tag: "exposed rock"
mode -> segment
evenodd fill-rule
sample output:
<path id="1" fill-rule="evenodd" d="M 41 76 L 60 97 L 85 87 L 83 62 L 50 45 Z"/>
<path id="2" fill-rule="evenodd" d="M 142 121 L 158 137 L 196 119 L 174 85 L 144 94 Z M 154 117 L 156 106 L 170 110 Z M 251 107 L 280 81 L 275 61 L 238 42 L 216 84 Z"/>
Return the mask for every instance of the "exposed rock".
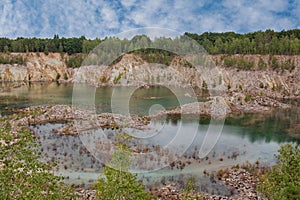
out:
<path id="1" fill-rule="evenodd" d="M 211 57 L 218 65 L 222 75 L 223 80 L 225 85 L 229 87 L 231 91 L 237 91 L 245 93 L 249 93 L 255 96 L 264 96 L 272 98 L 299 98 L 300 84 L 300 56 L 296 55 L 292 56 L 286 55 L 275 55 L 272 57 L 276 58 L 278 63 L 281 64 L 290 61 L 293 66 L 291 70 L 283 69 L 279 69 L 275 70 L 269 65 L 270 57 L 269 55 L 241 55 L 237 54 L 237 55 L 226 56 L 232 58 L 242 58 L 246 60 L 250 61 L 254 63 L 254 69 L 250 70 L 246 70 L 238 69 L 234 67 L 225 67 L 222 58 L 226 55 L 215 55 Z M 259 69 L 258 64 L 260 57 L 267 66 L 263 69 Z"/>
<path id="2" fill-rule="evenodd" d="M 150 118 L 146 117 L 140 117 L 135 115 L 131 115 L 125 116 L 126 115 L 108 113 L 96 114 L 90 111 L 85 110 L 75 109 L 70 106 L 66 105 L 56 105 L 51 107 L 49 106 L 43 106 L 31 107 L 19 110 L 15 110 L 15 112 L 21 113 L 21 112 L 30 114 L 19 119 L 11 120 L 12 130 L 16 130 L 20 123 L 21 124 L 26 126 L 46 123 L 65 122 L 74 122 L 70 124 L 66 124 L 62 129 L 55 130 L 57 134 L 68 135 L 74 135 L 88 131 L 100 128 L 123 128 L 123 127 L 139 129 L 146 129 L 147 125 L 150 121 Z"/>
<path id="3" fill-rule="evenodd" d="M 32 82 L 43 81 L 57 81 L 61 80 L 62 81 L 67 77 L 71 77 L 72 73 L 66 66 L 65 62 L 64 57 L 62 57 L 60 53 L 49 53 L 47 56 L 43 53 L 36 54 L 38 53 L 11 53 L 14 55 L 18 55 L 22 56 L 26 63 L 22 65 L 16 64 L 0 64 L 0 81 L 23 81 L 27 82 L 32 81 Z"/>
<path id="4" fill-rule="evenodd" d="M 247 94 L 254 96 L 262 96 L 274 99 L 281 98 L 299 98 L 300 90 L 300 56 L 275 56 L 279 63 L 284 63 L 289 59 L 294 66 L 289 70 L 283 69 L 273 70 L 268 63 L 270 58 L 269 55 L 233 55 L 230 57 L 241 57 L 253 61 L 255 70 L 244 70 L 233 67 L 224 67 L 222 58 L 224 55 L 211 55 L 204 57 L 209 61 L 215 60 L 215 67 L 191 66 L 184 66 L 178 57 L 174 57 L 169 66 L 158 64 L 150 64 L 143 60 L 139 55 L 131 54 L 125 54 L 116 62 L 109 66 L 83 66 L 78 69 L 71 69 L 66 67 L 65 60 L 69 57 L 67 54 L 53 53 L 46 55 L 43 53 L 10 53 L 13 55 L 21 55 L 25 61 L 24 65 L 12 64 L 0 64 L 0 81 L 58 81 L 63 82 L 67 81 L 80 82 L 86 82 L 96 86 L 129 85 L 139 86 L 144 85 L 168 85 L 184 87 L 188 86 L 205 87 L 226 91 Z M 266 63 L 267 67 L 261 70 L 257 68 L 259 57 Z"/>
<path id="5" fill-rule="evenodd" d="M 196 102 L 183 105 L 174 109 L 162 111 L 151 117 L 158 117 L 162 115 L 176 115 L 180 114 L 187 115 L 198 115 L 210 116 L 213 118 L 225 118 L 228 114 L 239 113 L 247 113 L 264 112 L 276 107 L 285 108 L 289 108 L 290 105 L 282 103 L 276 100 L 266 97 L 261 97 L 257 96 L 252 99 L 245 101 L 245 95 L 240 93 L 232 93 L 231 95 L 227 95 L 224 97 L 213 97 L 212 100 L 205 102 Z"/>

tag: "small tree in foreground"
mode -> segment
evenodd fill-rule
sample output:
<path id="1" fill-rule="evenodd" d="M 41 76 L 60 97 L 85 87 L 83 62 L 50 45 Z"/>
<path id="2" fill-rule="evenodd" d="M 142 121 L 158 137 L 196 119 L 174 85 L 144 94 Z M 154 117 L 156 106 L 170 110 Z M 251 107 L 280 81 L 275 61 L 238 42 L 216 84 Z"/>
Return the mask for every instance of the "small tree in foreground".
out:
<path id="1" fill-rule="evenodd" d="M 103 175 L 100 175 L 98 181 L 94 184 L 94 188 L 96 191 L 96 198 L 99 199 L 124 200 L 139 200 L 150 199 L 148 191 L 146 192 L 143 184 L 137 181 L 136 176 L 129 172 L 129 168 L 131 164 L 130 153 L 129 149 L 124 150 L 121 144 L 120 148 L 114 151 L 111 162 L 103 168 Z"/>
<path id="2" fill-rule="evenodd" d="M 300 152 L 299 145 L 292 146 L 291 144 L 287 144 L 280 147 L 279 154 L 274 156 L 278 159 L 278 163 L 260 180 L 260 184 L 259 189 L 264 195 L 266 199 L 282 200 L 287 199 L 285 200 L 300 199 Z"/>
<path id="3" fill-rule="evenodd" d="M 52 167 L 39 161 L 39 153 L 34 149 L 36 145 L 35 139 L 31 132 L 24 128 L 22 128 L 16 133 L 12 133 L 9 122 L 5 122 L 0 119 L 0 199 L 70 199 L 74 198 L 73 188 L 67 186 L 61 183 L 61 177 L 54 176 L 50 171 Z"/>

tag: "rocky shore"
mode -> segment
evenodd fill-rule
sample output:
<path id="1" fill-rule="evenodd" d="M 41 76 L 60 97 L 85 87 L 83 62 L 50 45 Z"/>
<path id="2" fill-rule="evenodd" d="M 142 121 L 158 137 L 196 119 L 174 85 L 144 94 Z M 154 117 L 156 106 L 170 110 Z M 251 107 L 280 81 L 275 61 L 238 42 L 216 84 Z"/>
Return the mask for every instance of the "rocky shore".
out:
<path id="1" fill-rule="evenodd" d="M 248 171 L 242 168 L 233 167 L 233 168 L 224 170 L 224 173 L 218 175 L 218 179 L 222 181 L 228 189 L 232 191 L 231 196 L 226 196 L 216 195 L 194 191 L 190 191 L 180 190 L 179 187 L 172 183 L 166 185 L 154 190 L 149 191 L 152 196 L 156 197 L 151 199 L 162 200 L 176 200 L 193 199 L 216 200 L 253 200 L 260 199 L 259 194 L 256 189 L 258 185 L 258 177 L 252 174 Z M 94 200 L 95 190 L 78 188 L 75 192 L 79 195 L 78 200 Z"/>
<path id="2" fill-rule="evenodd" d="M 49 123 L 69 122 L 64 127 L 60 129 L 54 131 L 58 134 L 65 135 L 74 135 L 99 128 L 112 128 L 116 129 L 121 128 L 133 128 L 142 130 L 147 128 L 147 126 L 150 122 L 150 117 L 141 117 L 134 115 L 126 115 L 108 113 L 96 114 L 91 111 L 79 109 L 76 109 L 70 106 L 66 105 L 55 105 L 53 106 L 38 106 L 30 107 L 23 109 L 14 110 L 14 112 L 23 114 L 23 116 L 19 118 L 11 120 L 12 130 L 16 130 L 20 125 L 26 126 Z"/>
<path id="3" fill-rule="evenodd" d="M 270 55 L 210 55 L 206 57 L 214 62 L 215 70 L 211 71 L 202 67 L 197 67 L 188 68 L 183 66 L 181 58 L 176 57 L 171 61 L 169 66 L 154 65 L 145 61 L 139 55 L 133 54 L 125 54 L 116 62 L 110 66 L 85 66 L 75 69 L 66 67 L 66 61 L 70 57 L 66 54 L 54 53 L 50 53 L 47 55 L 43 53 L 11 53 L 4 56 L 20 56 L 25 60 L 24 64 L 0 64 L 0 82 L 19 82 L 23 83 L 44 81 L 73 82 L 86 82 L 96 86 L 114 86 L 119 85 L 124 86 L 133 85 L 137 86 L 148 85 L 182 86 L 187 85 L 195 86 L 201 88 L 217 88 L 221 85 L 227 92 L 235 92 L 257 96 L 268 97 L 273 99 L 284 98 L 299 99 L 300 95 L 299 79 L 300 65 L 300 56 L 291 56 L 283 55 L 273 56 L 280 63 L 284 63 L 287 61 L 293 62 L 293 69 L 289 70 L 284 69 L 274 70 L 269 64 Z M 224 57 L 229 58 L 242 58 L 253 62 L 254 66 L 253 70 L 248 70 L 238 69 L 233 66 L 224 66 Z M 258 68 L 258 60 L 263 60 L 267 66 L 263 69 Z"/>
<path id="4" fill-rule="evenodd" d="M 273 108 L 281 108 L 285 109 L 290 108 L 290 105 L 275 100 L 268 97 L 263 97 L 259 96 L 253 97 L 248 97 L 241 93 L 234 93 L 229 96 L 227 95 L 224 97 L 214 97 L 210 100 L 206 102 L 196 102 L 188 104 L 183 105 L 174 109 L 162 111 L 157 113 L 156 115 L 152 116 L 153 118 L 158 117 L 162 115 L 177 115 L 181 114 L 186 115 L 198 115 L 210 116 L 213 118 L 225 118 L 228 114 L 247 113 L 252 113 L 265 112 L 270 110 Z"/>

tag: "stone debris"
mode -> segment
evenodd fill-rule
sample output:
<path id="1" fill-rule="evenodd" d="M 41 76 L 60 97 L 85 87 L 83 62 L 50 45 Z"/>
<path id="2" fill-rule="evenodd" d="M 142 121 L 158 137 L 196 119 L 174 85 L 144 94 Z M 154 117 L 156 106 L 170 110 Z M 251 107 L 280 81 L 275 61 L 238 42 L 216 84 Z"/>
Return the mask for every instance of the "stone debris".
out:
<path id="1" fill-rule="evenodd" d="M 214 195 L 205 193 L 205 194 L 194 192 L 189 193 L 181 191 L 173 184 L 170 184 L 162 187 L 152 193 L 160 200 L 167 200 L 171 199 L 178 200 L 182 200 L 187 198 L 192 199 L 216 200 L 254 200 L 259 199 L 258 192 L 257 194 L 256 187 L 258 184 L 258 178 L 253 175 L 244 169 L 240 168 L 233 168 L 229 170 L 227 175 L 223 174 L 221 179 L 229 188 L 233 188 L 234 192 L 232 196 L 228 196 Z"/>
<path id="2" fill-rule="evenodd" d="M 243 200 L 247 199 L 251 200 L 258 199 L 258 194 L 256 190 L 256 186 L 258 185 L 258 178 L 251 174 L 247 171 L 244 169 L 242 169 L 233 168 L 229 170 L 229 174 L 228 177 L 222 177 L 222 181 L 229 186 L 233 187 L 237 192 L 237 194 L 232 197 L 228 198 L 230 199 Z"/>
<path id="3" fill-rule="evenodd" d="M 119 114 L 107 113 L 96 114 L 91 111 L 87 110 L 77 109 L 71 107 L 67 105 L 57 105 L 53 106 L 43 106 L 31 107 L 15 111 L 21 113 L 29 113 L 29 115 L 16 120 L 12 120 L 12 130 L 15 130 L 14 127 L 17 128 L 19 124 L 25 125 L 25 126 L 49 123 L 69 122 L 62 128 L 58 130 L 54 130 L 57 134 L 68 135 L 74 135 L 88 131 L 100 128 L 133 128 L 142 130 L 146 129 L 150 121 L 150 117 L 141 117 L 134 115 L 123 115 Z"/>
<path id="4" fill-rule="evenodd" d="M 182 115 L 210 116 L 213 118 L 225 118 L 228 114 L 241 113 L 253 113 L 264 112 L 268 111 L 272 108 L 278 107 L 286 109 L 286 108 L 290 108 L 290 105 L 283 103 L 271 98 L 267 97 L 262 97 L 258 96 L 254 97 L 248 97 L 241 93 L 234 93 L 223 97 L 219 96 L 215 97 L 208 101 L 204 102 L 196 102 L 185 104 L 180 107 L 175 108 L 170 110 L 166 110 L 156 113 L 157 114 L 150 117 L 154 118 L 159 117 L 163 115 L 175 115 L 184 114 Z"/>
<path id="5" fill-rule="evenodd" d="M 153 199 L 162 200 L 177 200 L 192 199 L 215 200 L 253 200 L 260 199 L 258 194 L 256 190 L 256 186 L 258 185 L 258 178 L 253 175 L 244 169 L 240 168 L 229 168 L 227 175 L 225 172 L 221 178 L 221 180 L 229 188 L 235 189 L 231 196 L 225 196 L 194 192 L 193 191 L 189 192 L 178 189 L 175 184 L 169 184 L 161 187 L 155 190 L 150 191 L 150 194 L 157 197 Z M 94 195 L 96 190 L 86 190 L 81 188 L 76 190 L 76 192 L 79 196 L 78 200 L 85 200 L 83 199 L 91 200 L 95 199 Z"/>
<path id="6" fill-rule="evenodd" d="M 95 196 L 95 192 L 97 191 L 93 190 L 89 190 L 81 188 L 77 188 L 75 192 L 78 196 L 76 200 L 96 200 Z"/>

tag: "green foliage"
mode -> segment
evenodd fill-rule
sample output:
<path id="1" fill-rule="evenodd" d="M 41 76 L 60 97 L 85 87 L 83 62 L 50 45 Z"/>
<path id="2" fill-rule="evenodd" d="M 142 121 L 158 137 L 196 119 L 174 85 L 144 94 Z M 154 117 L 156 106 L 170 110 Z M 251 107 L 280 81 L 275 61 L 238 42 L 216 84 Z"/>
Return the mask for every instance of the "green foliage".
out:
<path id="1" fill-rule="evenodd" d="M 277 58 L 273 56 L 270 56 L 270 64 L 271 68 L 275 70 L 279 69 L 279 64 Z"/>
<path id="2" fill-rule="evenodd" d="M 103 83 L 106 83 L 108 80 L 106 76 L 102 76 L 100 80 L 102 84 Z"/>
<path id="3" fill-rule="evenodd" d="M 101 43 L 101 40 L 97 38 L 94 40 L 84 40 L 82 44 L 82 53 L 88 54 L 89 53 L 98 45 Z"/>
<path id="4" fill-rule="evenodd" d="M 84 55 L 80 54 L 76 55 L 73 55 L 68 57 L 65 62 L 66 62 L 67 67 L 70 68 L 76 68 L 80 67 L 85 57 Z"/>
<path id="5" fill-rule="evenodd" d="M 245 70 L 250 70 L 254 68 L 254 62 L 246 59 L 242 57 L 235 57 L 227 56 L 223 58 L 223 63 L 225 67 L 234 67 Z"/>
<path id="6" fill-rule="evenodd" d="M 1 119 L 0 134 L 0 145 L 0 199 L 68 199 L 75 198 L 72 188 L 61 183 L 62 178 L 55 176 L 50 172 L 51 166 L 45 164 L 38 161 L 39 153 L 34 149 L 36 145 L 34 135 L 24 128 L 19 130 L 18 133 L 12 133 L 10 129 L 11 127 L 10 123 Z"/>
<path id="7" fill-rule="evenodd" d="M 47 55 L 50 52 L 64 52 L 69 54 L 80 53 L 81 53 L 83 49 L 87 49 L 86 44 L 83 44 L 84 41 L 89 41 L 83 36 L 79 38 L 59 38 L 59 36 L 58 35 L 54 35 L 53 39 L 47 38 L 24 38 L 20 37 L 15 39 L 1 38 L 0 39 L 0 52 L 43 52 Z M 97 39 L 96 39 L 92 41 L 98 42 L 101 40 Z"/>
<path id="8" fill-rule="evenodd" d="M 261 70 L 266 68 L 267 66 L 267 65 L 261 57 L 259 57 L 258 66 L 259 69 Z"/>
<path id="9" fill-rule="evenodd" d="M 5 44 L 3 51 L 5 53 L 9 53 L 9 47 L 6 45 Z"/>
<path id="10" fill-rule="evenodd" d="M 113 81 L 115 85 L 116 84 L 119 83 L 120 80 L 123 74 L 124 73 L 119 73 L 117 77 L 115 77 Z"/>
<path id="11" fill-rule="evenodd" d="M 186 183 L 185 190 L 190 193 L 190 192 L 194 192 L 197 191 L 197 186 L 198 188 L 196 178 L 194 176 L 190 176 Z"/>
<path id="12" fill-rule="evenodd" d="M 57 73 L 56 77 L 56 81 L 58 81 L 59 80 L 61 76 L 60 73 Z"/>
<path id="13" fill-rule="evenodd" d="M 282 61 L 281 65 L 281 69 L 284 70 L 285 70 L 285 69 L 290 71 L 290 72 L 295 69 L 295 65 L 294 60 L 288 59 L 284 61 Z"/>
<path id="14" fill-rule="evenodd" d="M 266 199 L 283 200 L 287 200 L 300 199 L 300 152 L 299 145 L 286 144 L 280 147 L 279 154 L 274 156 L 279 160 L 276 165 L 263 177 L 260 180 L 260 184 L 259 189 L 264 195 Z"/>
<path id="15" fill-rule="evenodd" d="M 251 96 L 250 95 L 246 95 L 245 98 L 245 102 L 249 102 L 251 100 Z"/>
<path id="16" fill-rule="evenodd" d="M 19 65 L 25 64 L 25 61 L 22 56 L 14 55 L 0 55 L 0 64 L 21 64 Z"/>
<path id="17" fill-rule="evenodd" d="M 293 30 L 284 30 L 280 32 L 276 32 L 272 30 L 261 31 L 257 31 L 252 33 L 240 34 L 232 32 L 218 33 L 212 33 L 206 32 L 200 35 L 196 34 L 188 33 L 184 34 L 196 40 L 200 44 L 211 54 L 272 54 L 277 55 L 281 54 L 288 55 L 296 55 L 300 53 L 300 45 L 299 41 L 300 37 L 300 29 L 295 29 Z"/>
<path id="18" fill-rule="evenodd" d="M 48 55 L 49 54 L 49 50 L 47 45 L 46 44 L 44 51 L 45 55 Z"/>
<path id="19" fill-rule="evenodd" d="M 66 72 L 64 74 L 64 80 L 68 80 L 68 76 Z"/>
<path id="20" fill-rule="evenodd" d="M 94 185 L 94 189 L 96 190 L 96 195 L 95 193 L 97 199 L 110 199 L 114 200 L 129 199 L 136 200 L 134 199 L 142 200 L 146 199 L 150 199 L 149 194 L 144 190 L 144 186 L 136 180 L 136 175 L 130 174 L 129 169 L 131 162 L 128 151 L 123 149 L 117 149 L 113 154 L 111 162 L 103 168 L 103 177 L 101 174 L 97 181 Z"/>
<path id="21" fill-rule="evenodd" d="M 206 83 L 204 79 L 202 82 L 202 88 L 206 90 L 208 89 L 207 83 Z"/>
<path id="22" fill-rule="evenodd" d="M 159 49 L 154 49 L 149 48 L 151 49 L 139 49 L 132 52 L 133 53 L 135 53 L 141 56 L 142 59 L 149 63 L 158 63 L 163 64 L 169 66 L 171 62 L 175 55 L 175 54 L 170 52 Z"/>
<path id="23" fill-rule="evenodd" d="M 200 35 L 199 34 L 185 33 L 185 35 L 197 41 L 201 45 L 202 45 L 209 54 L 272 54 L 276 55 L 280 54 L 291 55 L 296 55 L 300 54 L 300 30 L 297 29 L 278 32 L 273 31 L 275 30 L 258 31 L 251 33 L 241 34 L 232 32 L 216 33 L 206 32 Z M 82 36 L 78 38 L 60 38 L 57 34 L 52 38 L 24 38 L 20 37 L 15 39 L 0 38 L 0 52 L 46 52 L 64 52 L 70 55 L 76 53 L 82 53 L 87 54 L 93 50 L 97 45 L 104 41 L 112 39 L 113 38 L 106 38 L 102 40 L 98 38 L 91 40 Z M 126 49 L 125 46 L 131 51 L 139 49 L 144 49 L 151 44 L 151 40 L 146 35 L 136 35 L 129 44 L 126 39 L 122 40 L 114 39 L 118 43 L 110 43 L 112 51 L 118 52 L 117 55 L 120 55 L 122 49 Z M 168 47 L 172 46 L 172 41 L 182 47 L 183 52 L 189 52 L 185 50 L 191 47 L 179 44 L 180 38 L 171 39 L 169 38 L 156 38 L 153 44 L 153 48 L 158 43 Z M 145 56 L 147 60 L 153 62 L 157 61 L 167 63 L 171 61 L 170 56 L 164 55 L 161 57 L 157 57 L 153 54 Z"/>

